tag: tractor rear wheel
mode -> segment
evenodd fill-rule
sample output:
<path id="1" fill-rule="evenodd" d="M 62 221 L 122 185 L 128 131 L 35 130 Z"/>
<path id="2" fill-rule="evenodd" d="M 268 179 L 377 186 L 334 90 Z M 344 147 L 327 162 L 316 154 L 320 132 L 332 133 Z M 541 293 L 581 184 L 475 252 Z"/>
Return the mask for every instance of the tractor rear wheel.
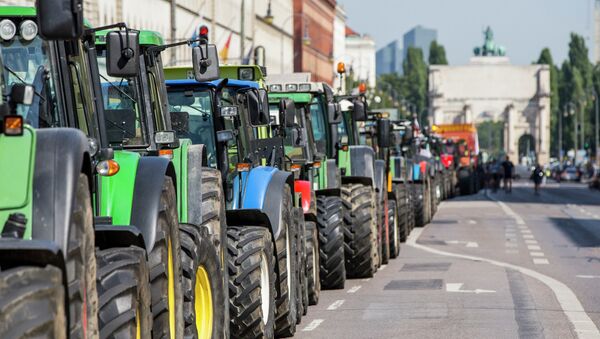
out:
<path id="1" fill-rule="evenodd" d="M 342 186 L 342 196 L 346 214 L 344 218 L 345 226 L 344 232 L 345 238 L 345 258 L 347 278 L 365 278 L 372 277 L 375 273 L 377 269 L 378 259 L 378 244 L 377 235 L 375 195 L 372 187 L 356 183 L 351 184 L 346 184 Z"/>
<path id="2" fill-rule="evenodd" d="M 67 247 L 66 265 L 68 284 L 70 338 L 84 338 L 93 337 L 98 334 L 98 297 L 96 283 L 96 267 L 95 242 L 92 209 L 88 178 L 85 174 L 80 173 L 77 182 L 75 200 L 71 213 Z"/>
<path id="3" fill-rule="evenodd" d="M 285 241 L 285 244 L 277 255 L 279 271 L 278 281 L 280 293 L 276 299 L 275 326 L 275 335 L 278 337 L 289 337 L 294 335 L 296 331 L 296 325 L 298 314 L 298 310 L 296 306 L 297 290 L 297 280 L 296 268 L 297 258 L 295 257 L 296 247 L 295 235 L 296 231 L 295 226 L 293 221 L 291 188 L 287 185 L 284 186 L 283 199 L 281 209 L 282 213 L 280 229 L 284 232 L 284 238 L 279 241 Z"/>
<path id="4" fill-rule="evenodd" d="M 243 227 L 229 227 L 227 231 L 228 239 L 228 261 L 230 300 L 230 334 L 232 338 L 274 338 L 275 300 L 275 283 L 276 279 L 275 272 L 275 266 L 274 249 L 269 230 L 262 227 L 245 226 Z"/>
<path id="5" fill-rule="evenodd" d="M 98 266 L 97 277 L 97 284 L 99 296 L 99 321 L 101 338 L 135 338 L 137 333 L 142 338 L 150 338 L 151 334 L 152 322 L 151 302 L 149 276 L 145 252 L 142 248 L 131 246 L 127 248 L 113 248 L 97 251 L 97 262 Z"/>
<path id="6" fill-rule="evenodd" d="M 322 289 L 343 289 L 345 285 L 346 276 L 344 244 L 344 212 L 341 198 L 337 196 L 319 196 L 317 199 L 317 211 L 318 243 L 319 253 L 318 264 L 320 283 Z"/>
<path id="7" fill-rule="evenodd" d="M 295 227 L 294 238 L 295 246 L 294 255 L 296 259 L 296 292 L 297 300 L 296 305 L 298 314 L 296 323 L 300 325 L 303 316 L 307 314 L 308 308 L 308 294 L 306 278 L 306 240 L 303 235 L 305 234 L 305 222 L 302 208 L 294 208 L 294 213 Z"/>
<path id="8" fill-rule="evenodd" d="M 386 207 L 386 200 L 385 198 L 380 202 L 381 204 L 378 209 L 380 212 L 381 217 L 379 223 L 380 221 L 380 252 L 381 264 L 388 264 L 390 257 L 390 231 L 389 229 L 391 226 L 389 218 L 389 210 L 387 205 Z M 386 219 L 388 223 L 386 228 Z"/>
<path id="9" fill-rule="evenodd" d="M 389 239 L 389 250 L 390 258 L 397 258 L 399 254 L 400 250 L 400 234 L 401 232 L 399 224 L 399 218 L 397 204 L 396 200 L 389 200 L 388 203 L 389 228 L 390 232 Z"/>
<path id="10" fill-rule="evenodd" d="M 314 222 L 310 221 L 306 223 L 305 237 L 306 239 L 306 252 L 308 299 L 309 305 L 314 305 L 318 304 L 320 294 L 321 286 L 319 274 L 319 246 L 317 226 Z M 343 265 L 343 259 L 342 261 L 342 267 Z"/>
<path id="11" fill-rule="evenodd" d="M 222 271 L 220 265 L 220 259 L 207 228 L 203 227 L 199 229 L 194 226 L 183 224 L 180 228 L 182 254 L 184 309 L 185 337 L 204 339 L 213 338 L 222 338 L 225 330 L 225 309 L 223 305 L 228 302 L 224 296 L 224 286 L 220 286 L 222 282 Z"/>
<path id="12" fill-rule="evenodd" d="M 64 300 L 65 290 L 62 283 L 62 273 L 60 269 L 49 265 L 44 268 L 24 266 L 26 267 L 17 267 L 0 272 L 0 338 L 63 338 L 67 337 L 66 329 L 67 325 Z"/>
<path id="13" fill-rule="evenodd" d="M 182 273 L 181 266 L 181 252 L 176 197 L 173 181 L 170 177 L 166 176 L 163 185 L 160 200 L 160 209 L 158 214 L 156 238 L 152 249 L 148 256 L 148 264 L 150 273 L 153 322 L 153 338 L 175 338 L 179 333 L 183 333 L 184 326 L 183 317 L 183 296 L 181 280 Z"/>

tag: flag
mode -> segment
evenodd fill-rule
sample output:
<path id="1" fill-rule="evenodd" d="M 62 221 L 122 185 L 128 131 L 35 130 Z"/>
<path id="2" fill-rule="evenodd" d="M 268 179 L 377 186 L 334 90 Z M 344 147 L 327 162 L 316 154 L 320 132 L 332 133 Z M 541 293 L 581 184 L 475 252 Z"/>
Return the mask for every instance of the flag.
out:
<path id="1" fill-rule="evenodd" d="M 232 32 L 230 32 L 229 36 L 226 42 L 224 47 L 221 50 L 219 55 L 220 61 L 221 62 L 224 64 L 226 64 L 228 59 L 228 54 L 231 41 L 232 37 Z"/>
<path id="2" fill-rule="evenodd" d="M 247 65 L 251 63 L 250 61 L 252 57 L 252 55 L 254 48 L 253 44 L 252 44 L 246 56 L 243 58 L 242 63 L 243 65 Z"/>

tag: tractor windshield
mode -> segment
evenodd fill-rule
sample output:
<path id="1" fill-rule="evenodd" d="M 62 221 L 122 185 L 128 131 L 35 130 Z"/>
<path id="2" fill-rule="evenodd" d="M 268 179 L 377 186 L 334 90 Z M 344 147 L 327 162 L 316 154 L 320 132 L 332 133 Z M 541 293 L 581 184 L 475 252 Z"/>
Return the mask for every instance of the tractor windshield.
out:
<path id="1" fill-rule="evenodd" d="M 325 154 L 327 150 L 327 133 L 326 129 L 327 127 L 325 119 L 325 114 L 321 97 L 313 97 L 310 108 L 311 121 L 315 144 L 318 152 L 322 154 Z"/>
<path id="2" fill-rule="evenodd" d="M 108 142 L 110 146 L 138 147 L 146 145 L 147 143 L 144 131 L 144 122 L 142 118 L 142 112 L 140 96 L 140 82 L 138 77 L 126 78 L 116 78 L 108 75 L 106 69 L 106 49 L 102 48 L 98 48 L 98 65 L 102 90 L 102 100 L 105 111 L 105 120 Z"/>
<path id="3" fill-rule="evenodd" d="M 307 149 L 309 142 L 304 115 L 304 108 L 296 107 L 296 113 L 294 119 L 294 127 L 285 127 L 285 136 L 283 140 L 284 141 L 285 155 L 293 161 L 300 162 L 308 161 L 308 151 Z M 270 116 L 279 116 L 279 108 L 278 104 L 270 104 Z"/>
<path id="4" fill-rule="evenodd" d="M 212 92 L 208 89 L 193 90 L 174 87 L 169 89 L 168 95 L 169 109 L 171 116 L 172 127 L 176 131 L 178 138 L 186 138 L 191 140 L 193 144 L 205 144 L 209 165 L 215 169 L 217 166 L 215 134 L 213 111 L 213 105 Z"/>
<path id="5" fill-rule="evenodd" d="M 35 90 L 35 95 L 31 105 L 18 105 L 17 113 L 23 116 L 26 122 L 35 128 L 59 127 L 61 123 L 57 106 L 57 98 L 55 88 L 55 82 L 53 76 L 50 48 L 49 44 L 38 36 L 28 41 L 17 36 L 10 40 L 1 42 L 1 52 L 3 63 L 3 98 L 7 96 L 13 84 L 18 83 L 33 85 Z"/>

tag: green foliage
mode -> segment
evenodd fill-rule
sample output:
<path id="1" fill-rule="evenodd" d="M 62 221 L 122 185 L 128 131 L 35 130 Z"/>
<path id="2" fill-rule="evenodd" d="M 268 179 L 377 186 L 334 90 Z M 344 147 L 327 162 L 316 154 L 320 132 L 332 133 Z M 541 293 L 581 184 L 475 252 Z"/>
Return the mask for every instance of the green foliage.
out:
<path id="1" fill-rule="evenodd" d="M 537 63 L 538 64 L 548 65 L 550 67 L 551 97 L 551 122 L 550 145 L 550 153 L 558 155 L 559 151 L 558 140 L 559 142 L 558 133 L 558 120 L 561 114 L 560 103 L 559 87 L 560 71 L 554 64 L 550 50 L 548 48 L 544 48 L 541 53 Z"/>
<path id="2" fill-rule="evenodd" d="M 488 152 L 492 156 L 498 157 L 503 151 L 504 139 L 504 122 L 500 121 L 500 122 L 487 121 L 477 125 L 478 136 L 479 144 L 480 149 Z"/>
<path id="3" fill-rule="evenodd" d="M 405 82 L 406 99 L 416 105 L 418 112 L 422 112 L 426 109 L 427 87 L 427 66 L 424 61 L 422 50 L 419 48 L 409 47 L 403 66 Z"/>
<path id="4" fill-rule="evenodd" d="M 439 44 L 438 44 L 436 40 L 432 41 L 430 45 L 429 60 L 429 65 L 448 65 L 448 61 L 447 61 L 445 49 L 443 45 Z"/>

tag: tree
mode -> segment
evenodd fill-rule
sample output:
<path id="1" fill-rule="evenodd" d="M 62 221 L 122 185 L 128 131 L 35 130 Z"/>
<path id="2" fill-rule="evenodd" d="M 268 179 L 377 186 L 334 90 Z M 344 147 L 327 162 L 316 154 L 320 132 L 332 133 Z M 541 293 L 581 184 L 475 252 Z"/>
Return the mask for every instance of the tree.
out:
<path id="1" fill-rule="evenodd" d="M 552 56 L 550 51 L 548 48 L 544 48 L 541 53 L 539 58 L 536 64 L 547 65 L 550 67 L 551 103 L 550 107 L 551 117 L 550 150 L 551 154 L 559 155 L 558 134 L 558 120 L 560 117 L 561 112 L 560 105 L 559 82 L 560 74 L 559 69 L 554 65 Z"/>
<path id="2" fill-rule="evenodd" d="M 444 46 L 440 44 L 438 44 L 436 40 L 432 41 L 430 45 L 429 58 L 429 65 L 447 65 L 448 63 Z"/>
<path id="3" fill-rule="evenodd" d="M 406 99 L 416 105 L 417 111 L 420 115 L 426 107 L 427 87 L 427 67 L 424 61 L 422 50 L 419 48 L 409 47 L 408 49 L 406 58 L 403 64 L 404 75 L 405 83 L 404 81 Z M 421 115 L 424 117 L 427 115 Z"/>

